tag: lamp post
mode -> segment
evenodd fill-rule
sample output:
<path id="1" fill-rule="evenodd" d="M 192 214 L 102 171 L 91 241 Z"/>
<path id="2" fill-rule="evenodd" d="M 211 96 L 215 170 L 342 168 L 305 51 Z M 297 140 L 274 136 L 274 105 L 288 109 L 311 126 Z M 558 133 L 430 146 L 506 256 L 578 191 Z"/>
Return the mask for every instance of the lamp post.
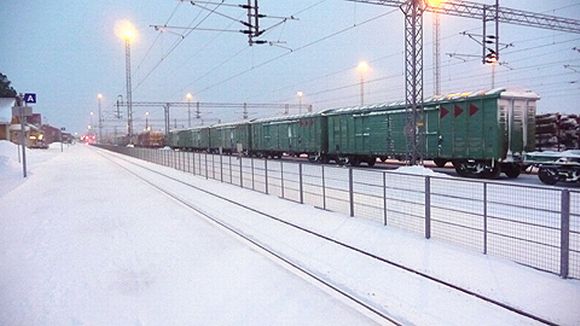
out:
<path id="1" fill-rule="evenodd" d="M 98 108 L 98 143 L 102 143 L 102 118 L 101 103 L 103 96 L 103 95 L 99 93 L 97 96 Z"/>
<path id="2" fill-rule="evenodd" d="M 359 73 L 360 77 L 360 106 L 364 105 L 364 86 L 365 80 L 364 78 L 369 69 L 369 64 L 365 61 L 360 61 L 357 67 L 357 72 Z"/>
<path id="3" fill-rule="evenodd" d="M 124 20 L 117 23 L 115 28 L 117 36 L 118 36 L 124 41 L 125 45 L 126 84 L 127 100 L 127 129 L 130 142 L 132 142 L 133 130 L 133 122 L 132 99 L 131 67 L 131 45 L 132 41 L 136 38 L 137 32 L 133 24 L 126 20 Z"/>
<path id="4" fill-rule="evenodd" d="M 190 128 L 192 127 L 191 122 L 191 101 L 193 97 L 191 93 L 187 93 L 186 96 L 186 98 L 188 102 L 188 127 Z"/>
<path id="5" fill-rule="evenodd" d="M 302 102 L 304 94 L 302 91 L 298 91 L 297 93 L 299 104 L 299 112 L 301 115 L 302 107 Z"/>
<path id="6" fill-rule="evenodd" d="M 149 112 L 145 112 L 145 131 L 149 131 L 150 130 L 148 120 Z"/>
<path id="7" fill-rule="evenodd" d="M 91 111 L 90 114 L 90 126 L 92 127 L 94 124 L 93 120 L 94 112 Z"/>

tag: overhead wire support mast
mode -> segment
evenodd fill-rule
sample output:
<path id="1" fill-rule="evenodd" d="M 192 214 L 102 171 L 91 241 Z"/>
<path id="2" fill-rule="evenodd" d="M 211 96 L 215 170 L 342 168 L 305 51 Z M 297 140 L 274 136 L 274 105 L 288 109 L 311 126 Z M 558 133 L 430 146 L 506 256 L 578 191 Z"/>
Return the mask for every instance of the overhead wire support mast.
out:
<path id="1" fill-rule="evenodd" d="M 561 17 L 502 7 L 501 8 L 496 0 L 496 6 L 464 1 L 442 1 L 436 6 L 428 6 L 428 0 L 345 0 L 347 1 L 401 8 L 405 16 L 405 53 L 406 71 L 405 75 L 406 89 L 406 106 L 408 114 L 407 120 L 408 154 L 410 164 L 415 165 L 421 160 L 423 151 L 423 140 L 424 128 L 422 104 L 423 96 L 423 12 L 429 12 L 454 16 L 479 19 L 484 23 L 494 19 L 496 23 L 496 31 L 499 31 L 498 23 L 505 23 L 552 30 L 575 33 L 580 33 L 580 20 Z M 496 60 L 499 60 L 499 54 L 496 50 Z M 498 34 L 495 41 L 499 39 Z"/>
<path id="2" fill-rule="evenodd" d="M 255 40 L 267 32 L 289 20 L 299 20 L 293 16 L 288 17 L 272 16 L 260 13 L 259 10 L 258 0 L 247 0 L 247 4 L 226 4 L 223 0 L 219 2 L 211 1 L 195 1 L 179 0 L 182 2 L 188 2 L 192 5 L 211 12 L 227 19 L 232 20 L 241 24 L 248 29 L 236 30 L 231 30 L 207 28 L 195 28 L 160 25 L 149 25 L 157 30 L 164 29 L 181 29 L 207 31 L 228 32 L 238 32 L 248 36 L 248 43 L 251 47 L 255 44 L 266 44 L 275 45 L 280 42 L 273 42 L 265 40 Z M 223 7 L 232 7 L 241 8 L 247 10 L 247 21 L 240 20 L 238 19 L 204 6 L 205 5 L 217 5 Z M 260 19 L 263 18 L 279 19 L 280 21 L 266 28 L 260 29 Z"/>

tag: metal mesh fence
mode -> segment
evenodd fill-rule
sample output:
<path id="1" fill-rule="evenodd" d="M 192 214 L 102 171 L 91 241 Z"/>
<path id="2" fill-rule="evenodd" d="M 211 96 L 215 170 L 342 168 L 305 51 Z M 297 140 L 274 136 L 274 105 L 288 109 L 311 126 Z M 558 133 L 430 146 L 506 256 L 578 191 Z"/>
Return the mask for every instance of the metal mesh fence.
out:
<path id="1" fill-rule="evenodd" d="M 580 279 L 580 191 L 570 191 L 570 219 L 569 242 L 569 276 L 575 278 Z"/>
<path id="2" fill-rule="evenodd" d="M 300 172 L 299 174 L 300 165 L 295 163 L 289 162 L 282 162 L 283 169 L 284 189 L 284 198 L 292 201 L 301 202 L 300 185 Z"/>
<path id="3" fill-rule="evenodd" d="M 364 218 L 421 234 L 428 238 L 444 240 L 488 254 L 504 257 L 525 265 L 569 277 L 580 278 L 580 191 L 462 179 L 446 177 L 413 175 L 377 170 L 351 168 L 276 160 L 269 160 L 228 155 L 117 147 L 105 147 L 111 150 L 207 178 L 229 183 L 264 193 L 357 217 Z"/>
<path id="4" fill-rule="evenodd" d="M 446 178 L 441 178 L 429 177 L 430 187 L 431 232 L 433 238 L 454 242 L 471 248 L 485 252 L 484 227 L 484 192 L 485 184 L 481 183 L 471 183 L 463 181 Z"/>
<path id="5" fill-rule="evenodd" d="M 312 165 L 307 164 L 302 166 L 303 195 L 304 204 L 308 204 L 316 207 L 323 208 L 323 196 L 322 171 L 322 166 Z"/>
<path id="6" fill-rule="evenodd" d="M 424 228 L 425 222 L 424 218 L 425 208 L 424 201 L 425 197 L 424 190 L 424 177 L 420 176 L 409 175 L 393 173 L 386 173 L 386 224 L 419 233 L 424 233 Z"/>
<path id="7" fill-rule="evenodd" d="M 324 173 L 323 185 L 324 193 L 324 203 L 323 208 L 329 210 L 347 214 L 350 212 L 349 198 L 348 169 L 337 167 L 324 166 Z"/>
<path id="8" fill-rule="evenodd" d="M 384 224 L 385 211 L 383 186 L 383 174 L 368 170 L 353 170 L 352 175 L 353 207 L 353 212 L 354 216 L 367 218 Z"/>
<path id="9" fill-rule="evenodd" d="M 558 190 L 526 188 L 502 184 L 489 184 L 487 193 L 488 229 L 487 233 L 488 237 L 487 245 L 488 253 L 509 258 L 520 263 L 544 270 L 558 273 L 560 266 L 560 218 L 559 205 L 561 197 Z"/>

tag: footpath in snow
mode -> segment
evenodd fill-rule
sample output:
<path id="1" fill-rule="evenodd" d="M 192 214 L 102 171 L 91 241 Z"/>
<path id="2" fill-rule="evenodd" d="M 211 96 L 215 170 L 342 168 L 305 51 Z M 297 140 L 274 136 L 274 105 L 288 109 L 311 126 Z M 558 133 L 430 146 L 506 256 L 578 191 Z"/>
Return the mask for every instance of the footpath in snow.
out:
<path id="1" fill-rule="evenodd" d="M 42 164 L 33 165 L 31 177 L 0 197 L 0 325 L 319 325 L 358 325 L 373 324 L 370 319 L 280 266 L 219 229 L 103 158 L 84 145 L 75 145 L 62 154 L 56 154 Z M 31 156 L 52 154 L 31 152 Z"/>
<path id="2" fill-rule="evenodd" d="M 358 257 L 343 254 L 334 247 L 291 232 L 242 211 L 223 207 L 219 200 L 188 189 L 134 166 L 123 157 L 77 144 L 63 153 L 48 150 L 45 161 L 32 167 L 31 177 L 0 196 L 0 276 L 0 313 L 0 324 L 156 324 L 337 324 L 360 325 L 374 322 L 332 296 L 286 270 L 138 179 L 117 165 L 130 169 L 176 193 L 181 193 L 203 210 L 221 218 L 280 252 L 297 259 L 323 277 L 347 288 L 352 294 L 393 314 L 408 324 L 530 324 L 530 320 L 439 286 L 378 264 L 369 264 Z M 580 325 L 580 285 L 578 281 L 566 280 L 507 261 L 481 255 L 362 219 L 355 219 L 283 200 L 132 159 L 128 159 L 219 195 L 241 201 L 253 207 L 387 258 L 560 324 Z M 21 199 L 31 193 L 35 195 L 24 203 Z"/>

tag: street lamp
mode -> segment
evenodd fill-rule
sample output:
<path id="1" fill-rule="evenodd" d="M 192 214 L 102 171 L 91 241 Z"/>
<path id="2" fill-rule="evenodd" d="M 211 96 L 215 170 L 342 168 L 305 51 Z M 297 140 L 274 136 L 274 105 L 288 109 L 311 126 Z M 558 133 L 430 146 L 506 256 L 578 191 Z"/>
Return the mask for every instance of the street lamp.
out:
<path id="1" fill-rule="evenodd" d="M 149 112 L 145 112 L 145 131 L 149 131 L 149 127 L 148 120 Z"/>
<path id="2" fill-rule="evenodd" d="M 115 32 L 118 37 L 122 39 L 125 43 L 126 67 L 126 81 L 127 103 L 127 118 L 128 122 L 127 126 L 129 139 L 132 139 L 133 133 L 132 105 L 132 96 L 131 73 L 131 42 L 134 41 L 137 35 L 137 31 L 133 24 L 127 20 L 118 21 L 115 27 Z"/>
<path id="3" fill-rule="evenodd" d="M 301 115 L 302 105 L 302 101 L 304 94 L 302 91 L 298 91 L 296 95 L 298 96 L 299 104 L 299 112 Z"/>
<path id="4" fill-rule="evenodd" d="M 94 125 L 93 120 L 94 112 L 91 111 L 90 114 L 90 125 L 92 126 Z"/>
<path id="5" fill-rule="evenodd" d="M 364 79 L 365 75 L 368 71 L 370 69 L 368 63 L 365 61 L 360 61 L 356 69 L 360 76 L 360 96 L 361 106 L 364 105 L 364 84 L 365 80 Z"/>
<path id="6" fill-rule="evenodd" d="M 193 97 L 191 93 L 187 93 L 186 96 L 186 98 L 188 102 L 188 127 L 191 128 L 191 101 Z"/>
<path id="7" fill-rule="evenodd" d="M 99 135 L 98 139 L 98 143 L 102 143 L 102 118 L 101 103 L 103 96 L 103 95 L 99 93 L 97 96 L 98 106 L 98 131 L 99 131 L 98 135 Z"/>

